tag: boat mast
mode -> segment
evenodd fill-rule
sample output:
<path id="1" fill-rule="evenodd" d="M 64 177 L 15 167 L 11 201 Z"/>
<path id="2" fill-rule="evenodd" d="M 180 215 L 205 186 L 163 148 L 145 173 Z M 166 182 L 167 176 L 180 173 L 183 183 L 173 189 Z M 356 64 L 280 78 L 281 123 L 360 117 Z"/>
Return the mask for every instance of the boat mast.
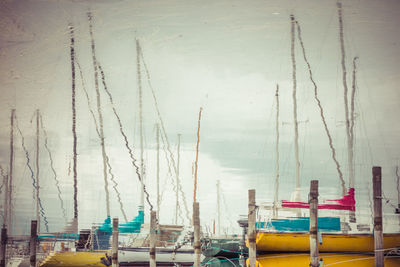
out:
<path id="1" fill-rule="evenodd" d="M 200 107 L 199 115 L 198 120 L 197 138 L 196 151 L 195 167 L 194 180 L 194 190 L 193 203 L 195 203 L 197 202 L 196 198 L 197 188 L 197 179 L 198 161 L 199 146 L 200 138 L 200 134 L 199 136 L 200 130 L 200 123 L 201 119 L 202 107 Z"/>
<path id="2" fill-rule="evenodd" d="M 140 44 L 138 39 L 136 39 L 137 64 L 137 71 L 138 91 L 139 97 L 138 101 L 139 107 L 139 122 L 140 144 L 140 170 L 141 182 L 140 201 L 139 210 L 144 210 L 144 174 L 145 176 L 144 167 L 144 158 L 143 137 L 143 124 L 142 103 L 142 89 L 141 70 L 140 57 L 141 49 Z"/>
<path id="3" fill-rule="evenodd" d="M 103 119 L 101 107 L 101 101 L 99 89 L 99 85 L 98 80 L 99 80 L 98 73 L 98 63 L 96 57 L 95 48 L 95 44 L 94 40 L 93 35 L 92 16 L 90 12 L 88 12 L 89 26 L 91 41 L 92 58 L 94 70 L 94 75 L 97 105 L 98 114 L 99 118 L 99 130 L 101 142 L 102 155 L 103 161 L 103 170 L 104 184 L 106 196 L 106 208 L 107 218 L 110 217 L 110 210 L 109 195 L 108 188 L 107 167 L 107 158 L 105 148 L 104 134 L 103 123 Z"/>
<path id="4" fill-rule="evenodd" d="M 345 61 L 345 51 L 343 31 L 343 22 L 342 9 L 342 5 L 339 1 L 337 4 L 338 10 L 339 29 L 339 33 L 341 52 L 341 60 L 342 72 L 344 92 L 345 117 L 346 132 L 347 142 L 348 162 L 349 182 L 349 187 L 354 189 L 354 170 L 353 147 L 353 143 L 352 134 L 350 128 L 350 122 L 348 94 L 347 77 L 347 73 Z"/>
<path id="5" fill-rule="evenodd" d="M 36 213 L 37 227 L 39 233 L 40 231 L 40 225 L 39 198 L 39 109 L 37 109 L 36 112 Z"/>
<path id="6" fill-rule="evenodd" d="M 3 228 L 7 228 L 8 208 L 8 200 L 9 190 L 8 186 L 9 182 L 9 177 L 8 172 L 4 177 L 5 192 L 4 201 L 4 205 Z"/>
<path id="7" fill-rule="evenodd" d="M 157 166 L 156 173 L 157 191 L 157 218 L 159 221 L 160 203 L 160 189 L 159 185 L 160 171 L 160 146 L 159 133 L 160 131 L 159 124 L 156 124 L 156 131 L 157 149 Z"/>
<path id="8" fill-rule="evenodd" d="M 69 25 L 70 31 L 70 36 L 71 40 L 70 47 L 71 67 L 72 81 L 72 122 L 73 144 L 73 168 L 74 190 L 74 222 L 77 227 L 78 214 L 77 191 L 77 145 L 76 122 L 76 115 L 75 96 L 76 92 L 75 91 L 75 60 L 74 37 L 74 27 L 71 25 Z"/>
<path id="9" fill-rule="evenodd" d="M 217 185 L 216 183 L 217 189 L 217 220 L 218 226 L 217 231 L 218 229 L 217 234 L 220 235 L 221 235 L 221 231 L 220 216 L 221 212 L 220 214 L 220 182 L 221 181 L 217 180 Z"/>
<path id="10" fill-rule="evenodd" d="M 176 181 L 176 200 L 175 217 L 175 225 L 179 224 L 178 223 L 178 218 L 179 200 L 179 192 L 178 188 L 179 184 L 179 179 L 180 161 L 180 148 L 181 134 L 178 134 L 178 138 L 177 153 L 177 164 Z"/>
<path id="11" fill-rule="evenodd" d="M 13 179 L 14 149 L 14 125 L 15 109 L 11 109 L 11 119 L 10 140 L 10 158 L 9 173 L 9 177 L 8 181 L 10 187 L 6 188 L 6 193 L 8 193 L 8 206 L 7 204 L 8 211 L 7 224 L 8 230 L 11 235 L 12 231 L 12 202 L 13 184 L 12 186 Z"/>
<path id="12" fill-rule="evenodd" d="M 296 92 L 297 88 L 296 73 L 295 48 L 295 20 L 293 15 L 291 15 L 291 50 L 292 68 L 293 90 L 292 94 L 293 102 L 294 129 L 295 134 L 294 139 L 295 154 L 296 166 L 296 188 L 294 201 L 300 201 L 301 196 L 300 191 L 300 163 L 299 158 L 298 131 L 297 108 L 297 103 Z"/>
<path id="13" fill-rule="evenodd" d="M 278 198 L 279 188 L 279 86 L 277 83 L 276 90 L 276 95 L 275 93 L 276 101 L 276 145 L 276 170 L 275 187 L 275 191 L 273 209 L 273 218 L 277 218 L 278 216 L 278 211 L 277 207 L 279 196 Z"/>
<path id="14" fill-rule="evenodd" d="M 396 165 L 395 172 L 397 179 L 397 185 L 398 201 L 398 208 L 396 209 L 396 213 L 400 213 L 400 182 L 399 167 L 397 166 Z M 400 221 L 400 216 L 399 219 Z"/>

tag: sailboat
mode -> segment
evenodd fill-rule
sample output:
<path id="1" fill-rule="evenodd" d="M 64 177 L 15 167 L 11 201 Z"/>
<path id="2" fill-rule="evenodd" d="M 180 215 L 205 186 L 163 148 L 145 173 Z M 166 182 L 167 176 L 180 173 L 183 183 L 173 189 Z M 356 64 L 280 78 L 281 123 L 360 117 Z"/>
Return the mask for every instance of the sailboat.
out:
<path id="1" fill-rule="evenodd" d="M 41 266 L 54 266 L 52 265 L 63 266 L 105 266 L 101 262 L 107 259 L 109 253 L 108 249 L 112 231 L 111 220 L 109 210 L 109 205 L 108 194 L 106 191 L 107 217 L 101 225 L 91 230 L 88 236 L 85 230 L 81 231 L 80 239 L 77 245 L 76 250 L 72 251 L 54 251 L 42 262 Z M 73 122 L 74 144 L 74 220 L 72 224 L 72 228 L 69 232 L 77 233 L 77 224 L 78 216 L 77 208 L 76 163 L 76 130 L 75 125 L 76 121 L 75 104 L 75 58 L 73 28 L 70 24 L 71 44 L 71 56 L 73 99 Z M 122 233 L 139 233 L 144 222 L 143 195 L 142 202 L 139 208 L 138 215 L 131 221 L 120 225 L 119 230 Z M 103 156 L 104 177 L 107 188 L 107 173 L 106 156 L 104 144 L 104 135 L 102 131 L 102 121 L 100 121 L 100 128 L 97 128 L 97 123 L 94 117 L 97 131 L 101 140 Z M 42 236 L 41 239 L 61 238 L 73 241 L 77 239 L 77 235 L 70 236 L 66 234 L 62 235 L 59 234 L 50 236 Z M 100 68 L 93 51 L 93 62 L 95 69 L 96 92 L 99 97 L 98 86 L 98 77 L 97 68 Z M 99 116 L 99 121 L 102 117 L 101 110 L 98 110 Z M 89 21 L 91 27 L 91 16 L 88 12 Z M 94 40 L 92 39 L 92 50 L 94 50 Z M 97 251 L 86 251 L 95 249 Z M 100 109 L 100 102 L 97 107 Z"/>
<path id="2" fill-rule="evenodd" d="M 257 250 L 261 252 L 308 252 L 310 249 L 310 236 L 308 230 L 296 232 L 291 229 L 286 229 L 286 231 L 267 230 L 259 229 L 256 240 Z M 371 253 L 374 252 L 374 239 L 373 234 L 369 233 L 329 233 L 321 233 L 325 230 L 319 229 L 319 238 L 320 242 L 319 247 L 319 252 L 349 252 L 354 253 L 367 252 Z M 351 178 L 350 184 L 352 186 L 345 193 L 344 181 L 341 175 L 340 176 L 342 183 L 342 189 L 344 196 L 339 199 L 329 200 L 332 202 L 319 205 L 318 209 L 324 209 L 345 210 L 350 212 L 350 222 L 356 221 L 352 216 L 355 210 L 354 187 L 354 183 Z M 392 249 L 400 246 L 400 233 L 388 233 L 383 235 L 383 245 L 384 249 Z M 298 198 L 293 201 L 283 201 L 278 205 L 276 198 L 273 207 L 275 215 L 277 207 L 301 209 L 302 208 L 309 208 L 308 202 L 301 202 Z M 310 66 L 305 56 L 303 43 L 300 34 L 300 29 L 298 25 L 299 39 L 303 49 L 303 55 L 309 69 L 310 77 L 316 88 L 315 83 L 312 77 Z M 292 26 L 292 61 L 294 56 L 294 25 L 295 21 L 293 16 L 291 16 Z M 323 112 L 322 107 L 318 99 L 317 99 L 325 129 L 328 133 L 327 125 L 323 117 Z M 341 5 L 338 3 L 339 13 L 339 18 L 341 14 Z M 258 263 L 264 262 L 269 264 L 269 260 L 262 260 Z M 337 165 L 338 165 L 334 157 L 335 153 L 331 154 Z M 299 262 L 303 261 L 307 258 L 300 258 Z M 333 151 L 331 139 L 330 140 L 330 146 Z M 351 167 L 349 172 L 354 172 Z M 315 97 L 317 98 L 317 94 L 315 91 Z M 350 144 L 349 149 L 353 146 Z M 348 154 L 352 157 L 352 153 Z M 341 173 L 338 168 L 339 175 Z M 352 173 L 350 173 L 350 177 L 352 177 Z"/>
<path id="3" fill-rule="evenodd" d="M 326 253 L 319 253 L 320 262 L 320 266 L 329 266 L 333 265 L 339 267 L 374 267 L 375 263 L 374 254 L 348 254 Z M 301 253 L 282 253 L 280 254 L 274 254 L 260 255 L 257 259 L 257 266 L 262 267 L 296 266 L 309 266 L 310 260 L 310 255 Z M 384 261 L 385 267 L 394 267 L 399 266 L 400 262 L 399 258 L 394 256 L 387 256 Z"/>

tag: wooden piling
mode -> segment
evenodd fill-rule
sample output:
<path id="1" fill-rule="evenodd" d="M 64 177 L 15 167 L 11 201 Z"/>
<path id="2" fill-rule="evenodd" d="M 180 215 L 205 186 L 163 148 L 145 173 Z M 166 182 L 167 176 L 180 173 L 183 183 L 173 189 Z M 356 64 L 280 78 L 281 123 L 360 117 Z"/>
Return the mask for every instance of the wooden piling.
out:
<path id="1" fill-rule="evenodd" d="M 319 265 L 318 235 L 318 180 L 312 180 L 310 184 L 309 202 L 310 206 L 310 266 L 313 267 L 318 267 Z"/>
<path id="2" fill-rule="evenodd" d="M 112 267 L 118 267 L 118 236 L 119 232 L 118 227 L 118 218 L 113 218 L 113 223 L 112 242 Z"/>
<path id="3" fill-rule="evenodd" d="M 373 190 L 374 212 L 374 240 L 375 262 L 375 267 L 383 267 L 384 265 L 383 237 L 382 214 L 382 201 L 381 178 L 381 167 L 376 167 L 376 166 L 372 168 L 373 180 Z"/>
<path id="4" fill-rule="evenodd" d="M 199 204 L 198 202 L 194 202 L 193 205 L 193 216 L 194 236 L 194 267 L 200 267 L 201 246 L 200 241 L 200 227 L 199 208 Z"/>
<path id="5" fill-rule="evenodd" d="M 156 267 L 156 235 L 157 227 L 156 223 L 157 217 L 156 211 L 151 211 L 150 226 L 150 247 L 149 251 L 150 257 L 150 267 Z"/>
<path id="6" fill-rule="evenodd" d="M 247 234 L 249 243 L 249 267 L 256 267 L 256 234 L 257 236 L 256 229 L 256 208 L 255 193 L 255 189 L 251 189 L 249 190 L 248 191 L 248 230 Z"/>
<path id="7" fill-rule="evenodd" d="M 36 256 L 37 238 L 37 228 L 38 224 L 36 220 L 32 220 L 31 222 L 31 226 L 30 245 L 30 265 L 31 267 L 35 267 L 36 265 Z"/>
<path id="8" fill-rule="evenodd" d="M 5 267 L 6 265 L 6 254 L 7 236 L 7 229 L 4 224 L 1 231 L 1 240 L 0 257 L 0 267 Z"/>

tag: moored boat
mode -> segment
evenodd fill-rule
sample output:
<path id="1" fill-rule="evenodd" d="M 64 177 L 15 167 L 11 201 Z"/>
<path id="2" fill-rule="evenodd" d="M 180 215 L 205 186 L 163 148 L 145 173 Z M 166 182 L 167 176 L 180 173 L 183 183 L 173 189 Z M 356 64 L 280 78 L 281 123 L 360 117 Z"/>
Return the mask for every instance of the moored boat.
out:
<path id="1" fill-rule="evenodd" d="M 209 257 L 223 256 L 226 257 L 237 257 L 241 253 L 240 248 L 240 244 L 242 240 L 238 238 L 214 238 L 207 240 L 203 240 L 202 253 L 204 256 Z"/>
<path id="2" fill-rule="evenodd" d="M 278 252 L 308 252 L 310 248 L 310 244 L 309 233 L 306 232 L 302 233 L 276 232 L 259 232 L 256 239 L 257 251 Z M 374 238 L 372 234 L 344 234 L 322 233 L 322 239 L 319 245 L 319 252 L 374 252 Z M 384 236 L 384 249 L 395 248 L 400 246 L 400 233 L 395 233 L 391 234 L 387 233 Z"/>
<path id="3" fill-rule="evenodd" d="M 91 266 L 99 266 L 103 267 L 107 265 L 102 264 L 102 258 L 106 259 L 108 255 L 111 255 L 109 251 L 88 252 L 78 251 L 80 252 L 68 251 L 59 251 L 55 252 L 51 252 L 48 256 L 39 266 L 46 267 L 59 266 L 68 267 Z"/>
<path id="4" fill-rule="evenodd" d="M 319 255 L 322 260 L 324 266 L 328 266 L 333 265 L 336 267 L 375 267 L 375 262 L 374 255 L 370 254 L 343 254 L 323 253 Z M 292 254 L 270 254 L 264 255 L 257 257 L 257 267 L 266 267 L 295 266 L 309 266 L 310 262 L 310 254 Z M 400 257 L 392 256 L 387 256 L 384 261 L 385 267 L 394 267 L 400 265 Z"/>
<path id="5" fill-rule="evenodd" d="M 80 251 L 76 252 L 70 251 L 61 251 L 57 252 L 51 252 L 47 258 L 39 265 L 42 267 L 51 267 L 56 266 L 69 267 L 92 266 L 102 266 L 102 267 L 111 265 L 111 251 L 100 251 L 88 252 Z M 191 248 L 187 249 L 181 248 L 182 249 L 166 248 L 156 248 L 156 262 L 168 266 L 176 264 L 183 266 L 189 266 L 193 265 L 194 254 Z M 118 253 L 118 257 L 119 265 L 124 266 L 147 266 L 149 263 L 149 248 L 121 248 Z"/>

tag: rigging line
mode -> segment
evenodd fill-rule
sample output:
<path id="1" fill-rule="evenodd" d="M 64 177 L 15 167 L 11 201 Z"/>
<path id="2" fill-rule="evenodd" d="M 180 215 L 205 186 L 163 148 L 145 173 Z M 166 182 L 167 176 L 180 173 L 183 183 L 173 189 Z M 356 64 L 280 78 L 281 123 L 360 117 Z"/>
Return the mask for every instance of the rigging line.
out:
<path id="1" fill-rule="evenodd" d="M 108 168 L 108 169 L 110 176 L 110 180 L 114 183 L 113 188 L 117 195 L 117 199 L 119 203 L 121 212 L 122 212 L 125 222 L 128 222 L 127 216 L 125 212 L 121 198 L 121 195 L 117 188 L 118 184 L 115 179 L 115 177 L 112 171 L 112 168 L 109 161 L 109 158 L 106 154 L 106 160 Z"/>
<path id="2" fill-rule="evenodd" d="M 96 53 L 95 44 L 93 33 L 92 16 L 91 12 L 87 13 L 89 24 L 89 32 L 91 40 L 91 47 L 92 59 L 94 71 L 94 75 L 96 95 L 99 126 L 99 130 L 100 134 L 103 164 L 104 187 L 106 195 L 106 207 L 107 217 L 110 217 L 110 213 L 109 192 L 108 188 L 107 169 L 106 156 L 103 126 L 103 119 L 101 105 L 101 101 L 98 80 L 99 80 L 98 73 L 98 65 L 96 57 Z"/>
<path id="3" fill-rule="evenodd" d="M 166 141 L 163 135 L 161 135 L 161 139 L 163 144 L 163 149 L 165 158 L 167 162 L 168 168 L 168 176 L 171 180 L 171 185 L 172 183 L 173 190 L 176 194 L 178 190 L 180 190 L 182 194 L 183 193 L 181 185 L 179 180 L 175 184 L 172 177 L 171 164 L 171 163 L 168 157 L 168 154 L 166 146 Z M 182 216 L 181 208 L 179 205 L 179 216 L 182 221 L 184 220 Z M 179 177 L 177 178 L 179 179 Z"/>
<path id="4" fill-rule="evenodd" d="M 39 112 L 39 116 L 41 128 L 44 136 L 44 145 L 48 153 L 50 161 L 50 166 L 52 171 L 54 175 L 55 184 L 58 192 L 58 197 L 60 201 L 62 211 L 65 221 L 67 221 L 67 215 L 66 210 L 64 206 L 64 202 L 61 195 L 61 191 L 59 183 L 58 176 L 56 172 L 54 167 L 54 163 L 52 155 L 48 146 L 48 136 L 43 123 L 42 115 Z"/>
<path id="5" fill-rule="evenodd" d="M 77 186 L 77 144 L 76 121 L 76 115 L 75 96 L 76 92 L 75 87 L 75 53 L 74 26 L 71 24 L 69 24 L 70 34 L 70 54 L 71 62 L 72 84 L 72 122 L 73 144 L 73 176 L 74 186 L 73 184 L 74 192 L 74 219 L 78 219 L 78 215 Z"/>
<path id="6" fill-rule="evenodd" d="M 145 71 L 147 77 L 147 81 L 151 91 L 155 106 L 158 118 L 159 118 L 161 129 L 162 136 L 164 135 L 167 146 L 167 149 L 169 153 L 172 164 L 175 174 L 177 173 L 177 169 L 173 154 L 170 148 L 170 146 L 168 138 L 158 105 L 158 102 L 155 93 L 154 89 L 151 82 L 150 74 L 145 61 L 142 49 L 140 49 L 140 53 Z M 187 208 L 186 198 L 180 182 L 179 184 L 179 188 L 181 192 L 182 198 L 184 203 L 184 207 L 186 212 L 186 216 L 190 224 L 191 224 L 192 220 L 190 216 L 189 215 L 188 206 Z"/>
<path id="7" fill-rule="evenodd" d="M 385 199 L 385 203 L 390 205 L 391 207 L 395 209 L 398 208 L 397 206 L 391 203 L 391 199 L 387 197 L 386 196 L 385 194 L 382 190 L 382 199 Z"/>
<path id="8" fill-rule="evenodd" d="M 164 182 L 162 188 L 163 189 L 160 195 L 160 206 L 163 200 L 165 190 L 167 183 L 167 179 L 164 179 Z M 167 177 L 168 179 L 168 174 Z"/>
<path id="9" fill-rule="evenodd" d="M 159 214 L 160 210 L 160 170 L 160 143 L 159 132 L 160 134 L 159 126 L 160 125 L 156 124 L 156 143 L 157 141 L 156 154 L 156 191 L 157 197 L 156 195 L 157 209 L 157 216 L 158 220 L 160 218 Z"/>
<path id="10" fill-rule="evenodd" d="M 176 187 L 178 187 L 178 183 L 180 175 L 179 173 L 180 171 L 180 144 L 181 134 L 178 134 L 177 154 L 177 166 L 176 183 Z M 175 224 L 177 224 L 178 213 L 179 201 L 179 191 L 176 191 L 176 202 L 175 219 Z"/>
<path id="11" fill-rule="evenodd" d="M 97 62 L 100 71 L 103 87 L 103 88 L 106 92 L 109 98 L 113 112 L 118 122 L 121 135 L 123 136 L 126 145 L 129 146 L 129 145 L 126 134 L 125 134 L 121 120 L 116 110 L 113 100 L 112 95 L 108 88 L 106 83 L 105 74 L 99 62 Z M 112 180 L 114 184 L 114 188 L 117 193 L 118 199 L 121 207 L 121 211 L 125 214 L 123 210 L 123 205 L 121 201 L 120 194 L 117 189 L 116 186 L 118 185 L 114 179 L 114 175 L 110 173 L 111 177 L 111 181 Z M 148 203 L 151 207 L 153 207 L 152 206 L 149 200 L 149 195 L 147 191 L 146 191 L 146 195 Z M 108 162 L 109 168 L 109 172 L 111 169 L 111 167 Z M 124 217 L 126 221 L 126 215 L 124 215 Z M 108 157 L 106 154 L 107 160 L 108 161 Z M 146 190 L 145 188 L 143 189 Z"/>
<path id="12" fill-rule="evenodd" d="M 1 193 L 6 182 L 6 177 L 3 176 L 3 180 L 1 185 L 0 188 L 0 193 Z"/>
<path id="13" fill-rule="evenodd" d="M 336 157 L 336 151 L 334 147 L 332 137 L 329 130 L 324 114 L 324 111 L 320 100 L 318 96 L 318 89 L 316 83 L 313 78 L 312 73 L 311 67 L 306 55 L 305 47 L 302 38 L 300 25 L 297 20 L 296 22 L 298 35 L 298 37 L 302 50 L 303 57 L 307 65 L 310 79 L 313 84 L 314 88 L 314 97 L 317 102 L 324 127 L 326 133 L 329 141 L 329 144 L 331 151 L 332 158 L 336 165 L 336 168 L 339 175 L 339 178 L 341 182 L 342 190 L 342 194 L 345 195 L 346 193 L 345 180 L 344 182 L 343 174 L 340 168 L 340 165 Z"/>
<path id="14" fill-rule="evenodd" d="M 112 95 L 110 91 L 108 89 L 105 79 L 105 75 L 103 70 L 99 62 L 97 62 L 98 67 L 100 71 L 103 87 L 107 94 L 114 114 L 117 120 L 119 127 L 120 132 L 124 139 L 125 143 L 125 145 L 127 148 L 132 161 L 132 163 L 136 170 L 139 180 L 142 184 L 143 178 L 139 172 L 139 168 L 136 163 L 136 159 L 134 158 L 133 153 L 123 127 L 120 117 L 117 112 L 114 104 Z M 143 182 L 143 189 L 146 195 L 146 200 L 150 207 L 150 211 L 154 210 L 153 209 L 153 205 L 151 203 L 149 198 L 150 196 Z"/>
<path id="15" fill-rule="evenodd" d="M 230 226 L 232 229 L 235 228 L 232 222 L 233 221 L 235 220 L 233 219 L 232 218 L 232 212 L 230 210 L 229 206 L 227 204 L 224 192 L 223 191 L 222 189 L 221 191 L 222 201 L 225 208 L 225 212 L 226 211 L 225 213 L 224 211 L 225 217 L 229 222 Z"/>
<path id="16" fill-rule="evenodd" d="M 298 135 L 298 131 L 297 108 L 297 100 L 296 96 L 297 90 L 296 67 L 295 50 L 295 19 L 293 15 L 290 15 L 291 23 L 291 49 L 292 71 L 293 89 L 292 93 L 293 105 L 294 133 L 295 131 L 294 140 L 295 149 L 296 169 L 296 201 L 300 201 L 300 194 L 298 190 L 300 189 L 300 167 L 299 156 Z"/>
<path id="17" fill-rule="evenodd" d="M 89 110 L 92 116 L 95 125 L 96 133 L 101 141 L 101 137 L 96 117 L 92 108 L 91 107 L 91 102 L 85 85 L 82 70 L 78 61 L 77 62 L 78 68 L 79 68 L 82 87 L 85 93 Z M 117 199 L 119 203 L 120 207 L 120 209 L 123 215 L 126 222 L 127 222 L 127 218 L 123 205 L 120 195 L 120 193 L 117 188 L 118 183 L 115 181 L 115 177 L 112 171 L 112 168 L 109 161 L 109 158 L 106 153 L 106 161 L 111 180 L 114 183 L 113 188 L 117 195 Z"/>
<path id="18" fill-rule="evenodd" d="M 25 153 L 25 155 L 27 162 L 27 167 L 29 168 L 32 180 L 32 184 L 34 188 L 34 189 L 38 190 L 38 187 L 36 183 L 34 172 L 30 164 L 30 159 L 28 151 L 25 145 L 24 137 L 19 127 L 17 116 L 15 114 L 16 126 L 21 138 L 22 147 Z M 46 217 L 44 209 L 40 197 L 38 197 L 37 202 L 38 200 L 40 211 L 40 215 L 41 215 L 43 219 L 45 224 L 46 232 L 49 232 L 48 223 L 47 217 Z"/>
<path id="19" fill-rule="evenodd" d="M 87 101 L 88 107 L 93 119 L 93 121 L 95 125 L 95 129 L 100 139 L 99 125 L 98 127 L 98 125 L 96 117 L 92 108 L 91 107 L 91 103 L 88 92 L 87 91 L 85 84 L 81 67 L 77 59 L 76 58 L 76 63 L 78 67 L 80 75 L 81 82 L 82 84 L 82 88 L 84 91 Z"/>
<path id="20" fill-rule="evenodd" d="M 6 175 L 4 170 L 1 164 L 0 167 L 0 173 L 3 178 L 4 180 L 6 176 Z M 3 182 L 4 184 L 4 181 Z"/>

